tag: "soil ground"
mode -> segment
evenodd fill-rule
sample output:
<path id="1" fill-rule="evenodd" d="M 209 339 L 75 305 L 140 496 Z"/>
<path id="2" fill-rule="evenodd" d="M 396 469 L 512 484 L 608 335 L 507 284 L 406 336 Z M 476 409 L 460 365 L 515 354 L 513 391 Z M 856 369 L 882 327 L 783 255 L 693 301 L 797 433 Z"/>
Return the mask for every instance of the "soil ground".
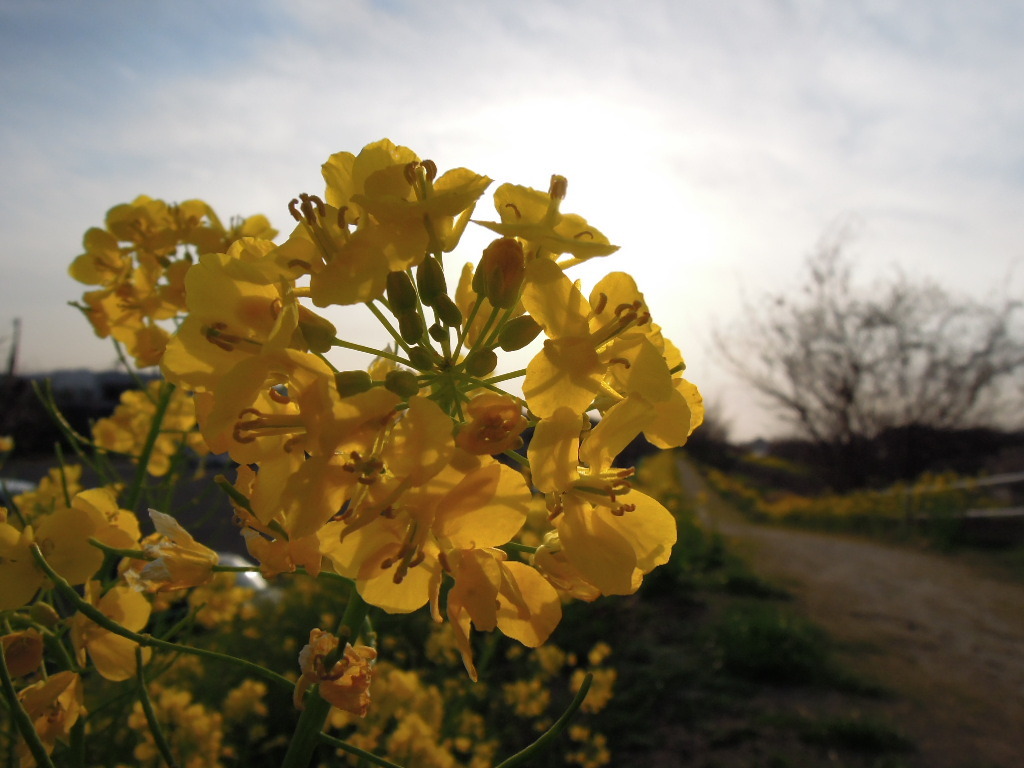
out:
<path id="1" fill-rule="evenodd" d="M 719 532 L 759 575 L 791 591 L 810 619 L 826 629 L 843 648 L 846 665 L 882 683 L 897 694 L 886 706 L 893 721 L 918 745 L 920 765 L 934 768 L 1015 768 L 1024 764 L 1024 585 L 999 581 L 945 555 L 900 548 L 858 538 L 754 524 L 710 491 L 695 468 L 684 460 L 679 464 L 683 488 L 694 497 L 703 525 Z"/>

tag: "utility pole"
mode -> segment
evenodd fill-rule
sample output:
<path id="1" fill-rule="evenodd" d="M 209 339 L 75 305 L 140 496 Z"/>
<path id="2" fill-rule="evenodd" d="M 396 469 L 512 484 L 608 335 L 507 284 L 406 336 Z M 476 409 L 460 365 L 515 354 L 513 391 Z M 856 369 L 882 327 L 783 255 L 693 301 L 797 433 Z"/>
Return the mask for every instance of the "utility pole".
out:
<path id="1" fill-rule="evenodd" d="M 20 333 L 21 325 L 20 318 L 13 319 L 13 332 L 11 337 L 6 368 L 6 378 L 11 379 L 15 373 L 17 362 L 17 356 L 20 339 Z"/>

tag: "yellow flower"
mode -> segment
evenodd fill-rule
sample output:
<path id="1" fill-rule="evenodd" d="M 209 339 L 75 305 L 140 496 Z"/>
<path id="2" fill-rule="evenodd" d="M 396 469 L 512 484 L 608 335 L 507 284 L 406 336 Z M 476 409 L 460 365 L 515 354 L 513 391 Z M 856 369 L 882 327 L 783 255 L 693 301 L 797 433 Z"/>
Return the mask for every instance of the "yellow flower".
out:
<path id="1" fill-rule="evenodd" d="M 449 171 L 435 179 L 436 169 L 430 161 L 421 162 L 413 151 L 384 139 L 365 146 L 357 156 L 347 152 L 333 154 L 323 166 L 323 175 L 327 184 L 326 201 L 329 206 L 349 209 L 348 221 L 358 221 L 361 230 L 373 223 L 382 229 L 391 245 L 385 250 L 391 271 L 405 269 L 422 261 L 429 241 L 428 229 L 424 224 L 426 219 L 446 251 L 453 250 L 460 230 L 452 224 L 453 218 L 471 208 L 490 183 L 490 179 L 463 168 Z"/>
<path id="2" fill-rule="evenodd" d="M 228 692 L 222 707 L 225 721 L 243 724 L 266 717 L 269 709 L 264 701 L 267 691 L 267 686 L 264 682 L 245 679 L 237 687 Z"/>
<path id="3" fill-rule="evenodd" d="M 81 465 L 67 465 L 62 468 L 51 468 L 46 476 L 41 479 L 34 490 L 15 496 L 13 500 L 18 509 L 31 521 L 40 515 L 49 513 L 66 506 L 65 491 L 69 498 L 83 489 L 80 482 L 82 471 Z"/>
<path id="4" fill-rule="evenodd" d="M 67 742 L 71 729 L 84 711 L 81 679 L 78 675 L 69 671 L 61 671 L 20 691 L 18 695 L 19 701 L 33 723 L 40 739 L 49 754 L 58 741 Z M 25 742 L 21 740 L 17 754 L 22 768 L 30 768 L 36 764 Z"/>
<path id="5" fill-rule="evenodd" d="M 80 663 L 84 665 L 87 652 L 99 674 L 107 680 L 118 681 L 129 679 L 136 674 L 136 642 L 107 630 L 81 614 L 77 614 L 72 620 L 72 639 Z M 137 632 L 145 627 L 149 619 L 151 606 L 144 596 L 127 586 L 115 586 L 100 597 L 100 582 L 91 581 L 86 584 L 85 599 L 106 616 L 130 631 Z M 148 660 L 151 651 L 147 648 L 143 650 L 143 660 Z"/>
<path id="6" fill-rule="evenodd" d="M 199 624 L 211 630 L 230 623 L 240 614 L 244 615 L 252 606 L 256 591 L 252 588 L 242 586 L 236 583 L 238 574 L 230 572 L 216 572 L 214 578 L 208 583 L 190 590 L 187 599 L 189 606 L 197 612 L 196 619 Z"/>
<path id="7" fill-rule="evenodd" d="M 164 688 L 154 684 L 152 701 L 157 721 L 161 723 L 166 733 L 173 734 L 171 749 L 176 765 L 182 768 L 219 768 L 224 735 L 224 724 L 222 714 L 208 710 L 203 704 L 194 701 L 190 691 L 174 688 Z M 133 751 L 134 765 L 139 766 L 165 765 L 153 737 L 140 701 L 136 701 L 126 724 L 130 731 L 139 734 L 140 739 Z"/>
<path id="8" fill-rule="evenodd" d="M 51 513 L 39 516 L 37 526 L 27 526 L 20 531 L 8 522 L 0 522 L 0 610 L 19 607 L 27 603 L 39 588 L 48 583 L 45 573 L 37 566 L 30 547 L 37 545 L 50 566 L 73 586 L 83 584 L 96 573 L 103 563 L 103 552 L 89 543 L 89 538 L 96 538 L 111 546 L 126 547 L 136 546 L 138 531 L 133 513 L 118 509 L 110 489 L 94 489 L 76 494 L 71 507 L 61 507 Z"/>
<path id="9" fill-rule="evenodd" d="M 292 349 L 283 349 L 240 360 L 215 383 L 212 392 L 212 404 L 201 417 L 201 431 L 207 443 L 215 452 L 228 451 L 234 460 L 240 463 L 254 463 L 283 451 L 315 450 L 320 426 L 331 419 L 339 399 L 330 367 L 316 356 Z"/>
<path id="10" fill-rule="evenodd" d="M 0 610 L 10 610 L 27 604 L 46 580 L 44 576 L 37 566 L 31 554 L 31 547 L 34 543 L 34 533 L 31 525 L 20 530 L 6 522 L 0 522 Z"/>
<path id="11" fill-rule="evenodd" d="M 531 557 L 531 562 L 537 569 L 554 587 L 574 599 L 590 602 L 601 596 L 601 591 L 586 580 L 565 556 L 557 531 L 550 531 L 545 536 L 542 542 Z"/>
<path id="12" fill-rule="evenodd" d="M 510 396 L 487 392 L 474 397 L 464 408 L 469 421 L 461 426 L 456 438 L 456 444 L 468 453 L 492 455 L 521 447 L 523 442 L 520 435 L 529 423 L 523 415 L 521 406 Z"/>
<path id="13" fill-rule="evenodd" d="M 530 410 L 545 419 L 562 406 L 580 413 L 585 412 L 599 395 L 610 391 L 618 400 L 622 397 L 605 384 L 605 377 L 611 377 L 627 392 L 639 392 L 650 402 L 659 402 L 670 396 L 672 388 L 671 374 L 664 358 L 642 329 L 651 319 L 640 299 L 622 304 L 609 313 L 606 293 L 599 290 L 589 302 L 557 265 L 547 260 L 537 260 L 528 265 L 522 304 L 549 336 L 542 349 L 528 365 L 523 390 Z"/>
<path id="14" fill-rule="evenodd" d="M 207 391 L 213 389 L 218 379 L 240 361 L 266 351 L 283 349 L 289 346 L 298 327 L 298 308 L 295 299 L 277 283 L 287 277 L 277 265 L 272 255 L 274 243 L 264 240 L 243 238 L 232 245 L 227 253 L 204 254 L 185 276 L 188 315 L 168 344 L 161 365 L 167 379 L 190 390 Z"/>
<path id="15" fill-rule="evenodd" d="M 140 455 L 150 430 L 162 384 L 160 381 L 152 381 L 145 390 L 129 390 L 121 394 L 120 402 L 111 416 L 97 421 L 92 428 L 94 443 L 103 449 L 134 456 Z M 162 428 L 153 447 L 147 470 L 153 476 L 163 476 L 168 472 L 173 458 L 182 443 L 186 442 L 199 453 L 207 452 L 206 446 L 199 435 L 192 431 L 196 424 L 194 400 L 184 391 L 179 389 L 173 392 L 162 422 Z"/>
<path id="16" fill-rule="evenodd" d="M 157 532 L 143 541 L 144 552 L 155 558 L 137 571 L 132 567 L 124 572 L 125 578 L 134 589 L 155 592 L 175 590 L 207 583 L 213 578 L 212 568 L 220 561 L 217 553 L 198 542 L 171 516 L 149 509 L 150 516 Z"/>
<path id="17" fill-rule="evenodd" d="M 117 502 L 117 491 L 110 486 L 78 492 L 73 498 L 71 508 L 91 522 L 93 531 L 90 536 L 114 548 L 130 549 L 137 546 L 141 535 L 137 518 L 133 512 L 120 508 Z M 41 522 L 39 528 L 41 535 L 44 530 L 44 526 Z"/>
<path id="18" fill-rule="evenodd" d="M 43 637 L 34 627 L 29 629 L 4 635 L 0 638 L 7 667 L 12 677 L 19 677 L 27 675 L 38 669 L 42 663 L 43 657 Z"/>
<path id="19" fill-rule="evenodd" d="M 623 433 L 616 431 L 618 425 L 603 420 L 589 435 L 581 448 L 580 437 L 582 421 L 579 415 L 564 407 L 538 424 L 528 452 L 536 487 L 545 494 L 566 560 L 575 568 L 585 581 L 598 588 L 602 594 L 632 594 L 639 586 L 644 574 L 667 561 L 676 537 L 675 521 L 670 512 L 654 499 L 632 488 L 628 482 L 633 469 L 612 469 L 611 462 L 622 444 Z"/>
<path id="20" fill-rule="evenodd" d="M 340 658 L 328 669 L 326 660 L 336 652 L 341 641 L 335 636 L 318 628 L 310 631 L 309 643 L 300 650 L 299 659 L 301 674 L 296 684 L 293 700 L 298 709 L 303 709 L 303 700 L 306 690 L 313 685 L 318 685 L 318 693 L 335 708 L 363 717 L 368 713 L 370 702 L 370 684 L 373 676 L 372 663 L 376 658 L 376 651 L 368 646 L 346 644 Z"/>
<path id="21" fill-rule="evenodd" d="M 517 640 L 528 647 L 538 647 L 546 641 L 561 619 L 561 603 L 555 590 L 542 575 L 525 563 L 510 561 L 502 550 L 473 548 L 446 552 L 445 564 L 456 582 L 448 594 L 446 612 L 455 633 L 455 640 L 471 679 L 477 680 L 477 672 L 473 662 L 470 632 L 472 625 L 483 632 L 498 628 L 507 636 Z"/>
<path id="22" fill-rule="evenodd" d="M 503 236 L 520 238 L 533 247 L 532 257 L 569 254 L 579 260 L 613 253 L 619 247 L 610 244 L 607 238 L 578 215 L 561 213 L 560 206 L 566 190 L 566 179 L 553 175 L 548 193 L 517 185 L 503 184 L 494 193 L 494 204 L 502 222 L 476 222 Z"/>
<path id="23" fill-rule="evenodd" d="M 158 268 L 138 267 L 130 271 L 117 285 L 85 293 L 83 298 L 88 308 L 87 315 L 97 335 L 103 338 L 111 336 L 126 346 L 130 354 L 134 355 L 138 367 L 148 367 L 159 363 L 169 334 L 155 322 L 173 317 L 178 313 L 178 308 L 167 302 L 158 284 L 160 273 Z"/>
<path id="24" fill-rule="evenodd" d="M 368 602 L 392 613 L 412 612 L 431 600 L 435 616 L 441 615 L 437 606 L 442 570 L 441 551 L 496 546 L 508 542 L 523 525 L 531 496 L 520 474 L 488 457 L 474 457 L 457 451 L 451 463 L 422 485 L 408 489 L 393 499 L 386 486 L 370 492 L 364 513 L 351 521 L 347 518 L 325 525 L 320 534 L 322 550 L 338 573 L 355 579 L 361 596 Z"/>
<path id="25" fill-rule="evenodd" d="M 123 252 L 116 237 L 104 229 L 93 227 L 86 231 L 83 240 L 84 252 L 73 261 L 69 269 L 70 276 L 83 284 L 109 286 L 120 282 L 131 268 L 132 262 L 129 254 Z"/>

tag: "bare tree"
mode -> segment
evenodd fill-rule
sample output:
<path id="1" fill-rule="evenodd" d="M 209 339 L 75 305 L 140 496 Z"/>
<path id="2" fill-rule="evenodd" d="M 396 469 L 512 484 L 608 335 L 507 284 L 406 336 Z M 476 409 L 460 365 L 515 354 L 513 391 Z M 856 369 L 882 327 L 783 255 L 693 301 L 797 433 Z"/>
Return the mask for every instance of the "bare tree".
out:
<path id="1" fill-rule="evenodd" d="M 794 426 L 799 434 L 825 449 L 829 460 L 842 462 L 852 484 L 858 482 L 858 450 L 885 432 L 913 426 L 941 431 L 993 425 L 1020 426 L 1020 390 L 1014 377 L 1024 369 L 1024 320 L 1021 301 L 1007 299 L 986 303 L 955 296 L 931 282 L 910 280 L 903 275 L 865 290 L 853 285 L 851 266 L 843 251 L 849 241 L 845 231 L 822 241 L 806 262 L 806 274 L 797 289 L 765 297 L 760 303 L 746 305 L 742 321 L 716 335 L 716 342 L 730 368 L 764 397 L 780 417 Z M 1016 398 L 1015 408 L 1008 408 L 1007 398 Z"/>

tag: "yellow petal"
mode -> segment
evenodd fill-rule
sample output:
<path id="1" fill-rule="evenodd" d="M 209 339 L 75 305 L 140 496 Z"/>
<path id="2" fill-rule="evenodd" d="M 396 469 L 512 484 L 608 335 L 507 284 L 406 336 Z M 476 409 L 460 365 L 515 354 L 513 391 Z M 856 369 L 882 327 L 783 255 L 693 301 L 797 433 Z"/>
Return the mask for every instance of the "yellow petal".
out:
<path id="1" fill-rule="evenodd" d="M 448 462 L 455 448 L 452 434 L 454 426 L 450 417 L 433 401 L 418 395 L 409 399 L 409 407 L 404 418 L 396 426 L 383 456 L 390 472 L 397 477 L 407 478 L 414 485 L 420 485 L 441 470 Z"/>
<path id="2" fill-rule="evenodd" d="M 632 594 L 635 590 L 633 573 L 637 565 L 637 557 L 631 542 L 624 538 L 618 530 L 607 522 L 606 518 L 612 516 L 610 512 L 584 504 L 566 504 L 566 508 L 556 521 L 559 534 L 566 557 L 577 569 L 585 579 L 596 587 L 605 595 L 617 595 Z"/>
<path id="3" fill-rule="evenodd" d="M 623 540 L 629 543 L 636 558 L 636 567 L 645 574 L 654 568 L 667 562 L 677 538 L 677 525 L 674 517 L 660 502 L 634 489 L 619 498 L 623 502 L 636 508 L 619 516 L 600 511 L 601 519 L 610 529 L 614 529 Z"/>
<path id="4" fill-rule="evenodd" d="M 697 387 L 684 379 L 679 379 L 671 396 L 666 400 L 655 404 L 655 417 L 644 429 L 645 437 L 656 447 L 664 449 L 684 445 L 689 435 L 703 422 L 704 412 L 703 400 Z"/>
<path id="5" fill-rule="evenodd" d="M 518 533 L 526 519 L 532 497 L 521 473 L 494 461 L 469 474 L 438 502 L 434 533 L 455 548 L 489 547 L 507 543 Z"/>
<path id="6" fill-rule="evenodd" d="M 605 370 L 589 339 L 567 337 L 545 342 L 543 348 L 528 364 L 523 386 L 523 391 L 530 410 L 542 418 L 550 417 L 558 408 L 565 406 L 579 414 L 588 410 L 595 397 L 602 392 L 601 381 Z"/>
<path id="7" fill-rule="evenodd" d="M 591 307 L 581 292 L 555 263 L 547 259 L 539 258 L 527 264 L 522 300 L 523 305 L 530 314 L 542 326 L 549 338 L 574 337 L 589 337 L 590 328 L 588 322 Z"/>
<path id="8" fill-rule="evenodd" d="M 638 435 L 649 425 L 655 415 L 655 408 L 641 397 L 630 396 L 616 404 L 608 410 L 602 419 L 585 440 L 580 450 L 580 459 L 590 467 L 592 473 L 601 472 L 609 468 L 617 455 Z"/>
<path id="9" fill-rule="evenodd" d="M 538 423 L 528 449 L 528 456 L 532 472 L 534 485 L 543 493 L 550 493 L 565 490 L 578 477 L 580 432 L 583 426 L 582 419 L 579 413 L 568 408 L 559 408 Z"/>
<path id="10" fill-rule="evenodd" d="M 515 600 L 501 599 L 497 619 L 498 628 L 506 635 L 530 647 L 538 647 L 546 641 L 561 619 L 562 613 L 561 603 L 557 591 L 539 572 L 524 563 L 510 561 L 503 564 L 507 580 L 515 585 Z M 503 590 L 502 597 L 511 596 Z"/>

